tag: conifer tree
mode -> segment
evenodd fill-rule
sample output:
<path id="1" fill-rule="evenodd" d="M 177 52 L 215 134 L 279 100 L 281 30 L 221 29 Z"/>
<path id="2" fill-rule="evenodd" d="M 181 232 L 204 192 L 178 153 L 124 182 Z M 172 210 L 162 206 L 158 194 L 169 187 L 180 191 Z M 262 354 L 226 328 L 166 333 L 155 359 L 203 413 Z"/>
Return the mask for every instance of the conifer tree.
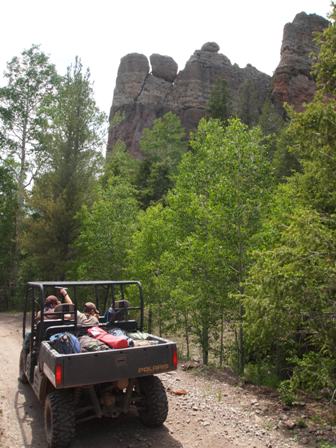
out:
<path id="1" fill-rule="evenodd" d="M 0 162 L 0 242 L 1 240 L 0 249 L 0 308 L 8 309 L 10 298 L 12 276 L 11 276 L 14 269 L 13 265 L 15 261 L 15 250 L 16 246 L 15 241 L 15 219 L 17 208 L 16 192 L 17 186 L 13 172 L 13 164 L 7 160 L 4 162 Z"/>
<path id="2" fill-rule="evenodd" d="M 74 65 L 70 67 L 61 82 L 58 90 L 55 104 L 44 111 L 48 115 L 49 127 L 43 141 L 48 155 L 47 165 L 48 169 L 35 183 L 30 203 L 31 211 L 28 221 L 25 242 L 25 248 L 35 270 L 35 274 L 45 279 L 64 279 L 73 261 L 74 255 L 73 243 L 78 235 L 79 230 L 78 213 L 84 203 L 89 203 L 92 199 L 93 186 L 100 169 L 101 158 L 100 151 L 102 144 L 102 127 L 104 115 L 99 112 L 94 101 L 89 70 L 84 70 L 80 60 L 76 58 Z"/>
<path id="3" fill-rule="evenodd" d="M 138 183 L 141 196 L 141 201 L 145 208 L 150 204 L 158 201 L 165 196 L 167 192 L 173 185 L 173 177 L 176 173 L 177 167 L 182 155 L 187 150 L 187 145 L 185 132 L 178 117 L 169 111 L 161 118 L 155 120 L 152 127 L 144 130 L 143 135 L 140 141 L 140 146 L 144 156 L 144 160 L 140 169 Z"/>
<path id="4" fill-rule="evenodd" d="M 224 123 L 226 123 L 228 119 L 232 114 L 232 106 L 231 101 L 228 90 L 227 83 L 225 79 L 220 79 L 215 82 L 213 89 L 211 91 L 209 100 L 208 105 L 208 109 L 210 117 L 213 118 L 218 119 Z"/>
<path id="5" fill-rule="evenodd" d="M 83 278 L 100 279 L 104 278 L 123 279 L 127 265 L 127 257 L 131 244 L 131 239 L 135 230 L 138 211 L 137 192 L 134 186 L 138 164 L 126 151 L 125 145 L 119 142 L 115 146 L 105 165 L 104 172 L 98 182 L 95 200 L 91 206 L 83 206 L 79 215 L 80 219 L 80 232 L 75 242 L 76 252 L 76 259 L 74 270 L 76 277 Z"/>
<path id="6" fill-rule="evenodd" d="M 246 339 L 251 358 L 260 362 L 268 358 L 271 368 L 275 368 L 280 377 L 291 375 L 290 383 L 285 383 L 282 387 L 311 390 L 334 387 L 334 374 L 336 363 L 334 347 L 336 343 L 333 316 L 335 309 L 335 292 L 336 272 L 335 268 L 336 188 L 335 172 L 336 168 L 336 94 L 334 54 L 331 50 L 334 46 L 336 31 L 334 21 L 319 38 L 322 46 L 314 69 L 318 80 L 318 87 L 314 100 L 300 113 L 291 112 L 291 121 L 286 133 L 289 144 L 288 151 L 296 157 L 301 169 L 287 179 L 287 183 L 279 186 L 270 209 L 270 215 L 265 220 L 263 230 L 259 236 L 260 248 L 254 255 L 255 261 L 247 280 L 245 293 L 246 315 Z M 331 17 L 335 19 L 335 5 Z"/>

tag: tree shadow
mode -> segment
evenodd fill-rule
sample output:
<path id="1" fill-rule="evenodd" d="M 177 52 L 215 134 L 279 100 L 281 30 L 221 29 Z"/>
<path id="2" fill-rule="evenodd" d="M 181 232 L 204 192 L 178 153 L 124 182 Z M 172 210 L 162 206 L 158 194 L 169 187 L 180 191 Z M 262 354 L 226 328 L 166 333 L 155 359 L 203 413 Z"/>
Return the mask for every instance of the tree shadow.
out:
<path id="1" fill-rule="evenodd" d="M 46 441 L 44 433 L 44 428 L 42 407 L 30 386 L 18 382 L 18 390 L 15 395 L 14 402 L 16 415 L 20 430 L 24 448 L 33 448 L 46 446 Z"/>
<path id="2" fill-rule="evenodd" d="M 168 428 L 165 426 L 158 428 L 149 428 L 144 426 L 140 421 L 135 411 L 131 411 L 128 415 L 122 416 L 116 419 L 108 419 L 94 420 L 78 425 L 76 439 L 71 446 L 71 448 L 90 448 L 94 446 L 98 448 L 111 448 L 115 447 L 122 448 L 147 448 L 151 447 L 170 448 L 183 448 L 182 443 L 175 439 L 169 432 Z"/>
<path id="3" fill-rule="evenodd" d="M 122 416 L 116 419 L 94 419 L 78 425 L 76 429 L 76 437 L 69 448 L 92 448 L 93 445 L 97 448 L 112 448 L 116 447 L 121 448 L 147 448 L 160 446 L 160 448 L 183 448 L 182 444 L 171 436 L 166 426 L 158 428 L 148 428 L 142 425 L 135 411 L 131 411 L 128 415 Z M 46 447 L 46 441 L 44 430 L 43 407 L 41 403 L 36 398 L 33 391 L 30 386 L 19 382 L 17 391 L 15 397 L 15 408 L 22 439 L 22 446 L 29 448 Z"/>

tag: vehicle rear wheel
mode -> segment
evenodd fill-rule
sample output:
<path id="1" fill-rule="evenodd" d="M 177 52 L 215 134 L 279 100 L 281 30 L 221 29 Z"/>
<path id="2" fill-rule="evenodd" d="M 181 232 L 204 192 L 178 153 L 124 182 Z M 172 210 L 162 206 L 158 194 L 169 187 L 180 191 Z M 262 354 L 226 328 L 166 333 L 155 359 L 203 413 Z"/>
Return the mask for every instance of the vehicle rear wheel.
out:
<path id="1" fill-rule="evenodd" d="M 28 382 L 28 380 L 25 373 L 25 369 L 27 354 L 25 349 L 23 348 L 21 351 L 19 361 L 19 379 L 23 384 L 27 384 Z"/>
<path id="2" fill-rule="evenodd" d="M 160 379 L 154 376 L 145 377 L 139 378 L 139 387 L 143 398 L 141 407 L 139 410 L 139 415 L 143 424 L 150 427 L 154 427 L 161 426 L 166 420 L 168 413 L 168 402 L 165 389 Z"/>
<path id="3" fill-rule="evenodd" d="M 61 390 L 59 391 L 55 391 L 48 394 L 45 401 L 44 412 L 44 422 L 48 448 L 64 448 L 68 446 L 75 436 L 75 416 L 72 393 L 68 391 Z"/>

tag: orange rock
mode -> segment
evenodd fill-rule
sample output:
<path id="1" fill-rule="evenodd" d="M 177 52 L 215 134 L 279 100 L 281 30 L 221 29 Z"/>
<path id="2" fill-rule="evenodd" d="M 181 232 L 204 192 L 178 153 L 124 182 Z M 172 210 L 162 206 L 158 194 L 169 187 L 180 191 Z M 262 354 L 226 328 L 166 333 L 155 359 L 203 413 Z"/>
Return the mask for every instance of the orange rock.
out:
<path id="1" fill-rule="evenodd" d="M 175 395 L 181 396 L 182 395 L 186 395 L 189 393 L 184 389 L 178 389 L 174 390 L 170 389 L 171 392 Z"/>

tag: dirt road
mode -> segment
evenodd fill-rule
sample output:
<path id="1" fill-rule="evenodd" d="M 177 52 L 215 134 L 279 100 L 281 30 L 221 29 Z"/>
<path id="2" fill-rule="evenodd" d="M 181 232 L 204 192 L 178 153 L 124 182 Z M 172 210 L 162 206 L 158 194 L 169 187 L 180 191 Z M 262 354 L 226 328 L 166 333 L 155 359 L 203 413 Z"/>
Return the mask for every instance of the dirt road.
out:
<path id="1" fill-rule="evenodd" d="M 126 416 L 117 420 L 99 420 L 85 423 L 77 428 L 77 436 L 70 448 L 181 448 L 275 448 L 320 447 L 322 439 L 330 441 L 328 447 L 336 447 L 336 438 L 333 426 L 318 427 L 309 420 L 309 414 L 307 408 L 284 411 L 276 398 L 252 388 L 243 388 L 233 384 L 229 376 L 217 379 L 202 376 L 193 372 L 179 371 L 160 375 L 168 391 L 169 405 L 169 416 L 163 428 L 153 430 L 142 426 L 135 415 Z M 46 447 L 43 426 L 42 408 L 29 387 L 18 382 L 18 362 L 21 342 L 20 316 L 12 314 L 0 314 L 0 446 L 4 448 L 29 448 Z"/>

